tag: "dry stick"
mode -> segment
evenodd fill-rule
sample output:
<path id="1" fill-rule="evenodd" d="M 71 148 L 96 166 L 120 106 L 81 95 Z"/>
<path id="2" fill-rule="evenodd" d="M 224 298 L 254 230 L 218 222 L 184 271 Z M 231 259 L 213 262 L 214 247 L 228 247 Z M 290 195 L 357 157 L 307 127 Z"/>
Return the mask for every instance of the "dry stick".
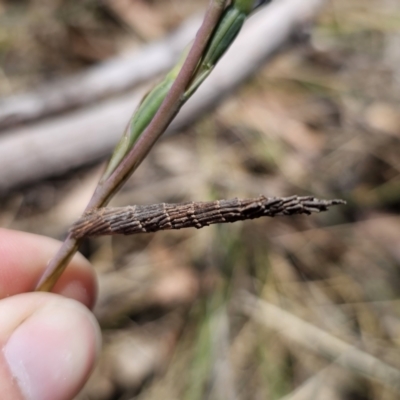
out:
<path id="1" fill-rule="evenodd" d="M 121 93 L 166 71 L 173 67 L 177 61 L 183 49 L 194 35 L 200 26 L 201 18 L 196 16 L 188 19 L 172 34 L 163 39 L 114 57 L 73 76 L 52 83 L 44 84 L 34 90 L 24 93 L 14 95 L 0 99 L 0 129 L 9 128 L 15 125 L 29 122 L 80 107 L 87 106 L 112 95 Z"/>
<path id="2" fill-rule="evenodd" d="M 127 235 L 173 229 L 179 229 L 193 227 L 198 229 L 212 224 L 223 223 L 230 223 L 242 220 L 259 218 L 265 216 L 273 217 L 279 215 L 310 214 L 314 212 L 327 211 L 329 206 L 344 204 L 344 200 L 319 200 L 311 196 L 300 197 L 294 196 L 283 198 L 268 198 L 263 195 L 256 198 L 221 200 L 206 202 L 192 202 L 177 204 L 168 204 L 164 203 L 151 205 L 101 208 L 90 211 L 83 215 L 72 227 L 70 232 L 73 237 L 78 238 L 107 235 L 122 234 Z"/>
<path id="3" fill-rule="evenodd" d="M 67 172 L 74 168 L 94 163 L 110 154 L 116 143 L 120 138 L 128 120 L 143 94 L 136 91 L 118 98 L 106 101 L 86 109 L 79 110 L 50 120 L 7 131 L 0 135 L 0 194 L 8 192 L 13 188 Z M 284 49 L 296 45 L 289 40 L 294 32 L 297 36 L 312 21 L 327 0 L 280 0 L 253 15 L 229 50 L 216 66 L 214 71 L 193 96 L 183 107 L 166 132 L 172 132 L 187 127 L 203 113 L 213 108 L 261 67 L 272 57 Z"/>
<path id="4" fill-rule="evenodd" d="M 203 22 L 197 34 L 192 47 L 184 63 L 180 72 L 167 95 L 153 119 L 144 131 L 128 155 L 110 177 L 102 185 L 98 186 L 85 211 L 95 209 L 104 206 L 138 166 L 164 131 L 178 111 L 182 104 L 181 99 L 184 92 L 201 57 L 210 37 L 222 14 L 226 0 L 211 0 Z M 69 234 L 54 258 L 50 262 L 35 289 L 41 291 L 50 291 L 79 247 L 79 241 Z"/>
<path id="5" fill-rule="evenodd" d="M 175 64 L 183 48 L 188 42 L 187 37 L 192 38 L 201 23 L 197 16 L 184 22 L 175 32 L 160 40 L 117 56 L 87 69 L 79 74 L 50 83 L 42 85 L 36 89 L 28 92 L 9 96 L 0 99 L 0 130 L 20 124 L 29 122 L 66 111 L 87 105 L 111 95 L 120 93 L 169 69 Z"/>

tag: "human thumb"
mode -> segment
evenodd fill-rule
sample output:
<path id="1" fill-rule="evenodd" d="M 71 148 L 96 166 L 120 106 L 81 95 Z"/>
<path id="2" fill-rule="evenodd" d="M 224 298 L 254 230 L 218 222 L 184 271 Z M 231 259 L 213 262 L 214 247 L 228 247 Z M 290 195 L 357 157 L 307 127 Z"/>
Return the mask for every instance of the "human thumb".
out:
<path id="1" fill-rule="evenodd" d="M 28 293 L 10 297 L 0 301 L 0 344 L 1 348 L 0 357 L 0 392 L 2 398 L 10 400 L 70 400 L 77 394 L 87 379 L 94 365 L 100 346 L 100 332 L 97 322 L 88 309 L 77 301 L 65 298 L 58 295 L 47 293 Z"/>

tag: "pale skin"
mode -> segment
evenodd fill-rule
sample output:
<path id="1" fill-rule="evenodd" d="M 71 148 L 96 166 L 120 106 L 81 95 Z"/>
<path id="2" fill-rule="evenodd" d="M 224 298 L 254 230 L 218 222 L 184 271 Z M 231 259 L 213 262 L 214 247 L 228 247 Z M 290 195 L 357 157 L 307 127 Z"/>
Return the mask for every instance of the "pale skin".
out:
<path id="1" fill-rule="evenodd" d="M 97 292 L 97 284 L 93 270 L 88 261 L 78 254 L 73 259 L 68 268 L 54 287 L 53 293 L 31 292 L 45 268 L 48 261 L 60 245 L 58 241 L 44 237 L 0 228 L 0 389 L 1 397 L 10 400 L 68 400 L 73 398 L 84 385 L 94 367 L 101 343 L 100 329 L 90 309 L 94 304 Z"/>

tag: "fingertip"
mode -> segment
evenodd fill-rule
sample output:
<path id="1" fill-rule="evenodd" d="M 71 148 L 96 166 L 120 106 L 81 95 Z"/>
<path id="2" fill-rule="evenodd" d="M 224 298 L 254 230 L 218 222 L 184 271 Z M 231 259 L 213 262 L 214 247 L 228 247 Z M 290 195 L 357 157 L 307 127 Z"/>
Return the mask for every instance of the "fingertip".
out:
<path id="1" fill-rule="evenodd" d="M 1 329 L 7 332 L 1 339 L 5 344 L 3 348 L 3 360 L 25 398 L 31 400 L 59 400 L 72 398 L 82 387 L 93 367 L 101 344 L 101 337 L 98 325 L 94 317 L 87 308 L 78 302 L 48 293 L 32 293 L 15 296 L 2 301 L 2 309 L 0 313 Z"/>
<path id="2" fill-rule="evenodd" d="M 33 234 L 0 228 L 0 299 L 21 293 L 33 291 L 36 285 L 44 271 L 48 262 L 54 255 L 62 243 L 53 239 Z M 90 308 L 94 305 L 97 294 L 97 281 L 93 269 L 88 261 L 81 254 L 76 254 L 57 284 L 53 291 L 67 297 L 75 299 L 81 302 Z"/>

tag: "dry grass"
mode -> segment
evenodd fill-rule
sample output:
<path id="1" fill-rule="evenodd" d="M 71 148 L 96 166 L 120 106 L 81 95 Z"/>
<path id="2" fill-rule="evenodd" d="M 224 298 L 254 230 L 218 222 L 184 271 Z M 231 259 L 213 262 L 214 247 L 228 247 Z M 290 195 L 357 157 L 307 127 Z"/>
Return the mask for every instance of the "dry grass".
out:
<path id="1" fill-rule="evenodd" d="M 399 399 L 399 392 L 390 379 L 400 372 L 400 273 L 399 209 L 400 191 L 400 66 L 399 57 L 400 8 L 396 1 L 331 1 L 311 35 L 310 42 L 276 58 L 214 112 L 185 132 L 163 139 L 114 201 L 115 205 L 212 199 L 233 196 L 311 194 L 321 197 L 344 197 L 349 204 L 319 216 L 253 221 L 204 229 L 160 233 L 127 238 L 87 240 L 82 250 L 99 272 L 100 298 L 95 312 L 104 328 L 104 349 L 100 364 L 79 399 L 191 399 Z M 99 166 L 15 192 L 2 200 L 1 225 L 61 237 L 71 214 L 84 207 L 88 186 L 97 178 Z M 20 7 L 31 7 L 30 13 L 17 9 L 13 17 L 22 23 L 18 35 L 10 36 L 0 31 L 0 57 L 20 65 L 12 74 L 5 62 L 1 68 L 2 95 L 40 80 L 47 67 L 53 76 L 74 70 L 83 63 L 79 53 L 62 53 L 56 63 L 42 64 L 49 57 L 39 39 L 28 40 L 26 35 L 31 32 L 36 2 L 21 2 Z M 159 26 L 146 33 L 132 21 L 121 21 L 115 7 L 102 9 L 101 18 L 86 0 L 80 27 L 87 42 L 91 26 L 116 36 L 115 50 L 164 33 L 184 17 L 173 1 L 136 1 Z M 257 311 L 255 316 L 244 307 L 243 292 L 250 292 L 266 303 L 277 307 L 276 322 Z M 318 345 L 305 327 L 317 328 L 330 343 L 348 344 L 332 354 Z M 67 20 L 53 17 L 43 29 L 70 29 Z M 353 357 L 347 345 L 357 349 L 361 370 L 343 361 Z M 279 325 L 288 312 L 304 325 Z M 60 7 L 73 7 L 69 1 L 54 2 L 52 17 Z M 31 66 L 17 63 L 31 52 L 35 53 Z M 0 19 L 10 19 L 9 5 L 3 4 Z M 204 2 L 193 2 L 184 12 L 200 9 Z M 373 356 L 383 370 L 367 363 Z M 292 330 L 301 338 L 295 341 Z"/>

